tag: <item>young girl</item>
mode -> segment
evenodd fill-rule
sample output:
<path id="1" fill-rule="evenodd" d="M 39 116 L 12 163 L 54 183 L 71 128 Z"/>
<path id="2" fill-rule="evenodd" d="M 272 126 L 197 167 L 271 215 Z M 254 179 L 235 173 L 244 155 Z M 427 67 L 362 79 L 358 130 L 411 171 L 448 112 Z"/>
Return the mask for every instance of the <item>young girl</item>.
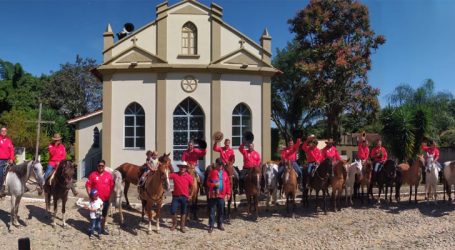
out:
<path id="1" fill-rule="evenodd" d="M 90 211 L 90 220 L 89 235 L 89 239 L 90 237 L 91 239 L 95 229 L 97 229 L 98 234 L 98 238 L 100 238 L 102 232 L 101 227 L 101 218 L 103 206 L 103 202 L 98 196 L 98 192 L 95 188 L 90 191 L 90 200 L 89 205 L 85 207 Z"/>

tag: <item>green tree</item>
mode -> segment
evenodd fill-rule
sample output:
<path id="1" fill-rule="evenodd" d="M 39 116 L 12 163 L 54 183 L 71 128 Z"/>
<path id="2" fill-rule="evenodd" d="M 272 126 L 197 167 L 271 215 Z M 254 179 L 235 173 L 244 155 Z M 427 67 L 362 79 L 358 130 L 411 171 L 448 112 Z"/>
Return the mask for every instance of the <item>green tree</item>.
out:
<path id="1" fill-rule="evenodd" d="M 96 67 L 96 60 L 88 58 L 83 59 L 78 55 L 74 64 L 70 63 L 62 64 L 59 70 L 53 73 L 46 82 L 44 92 L 44 97 L 45 103 L 62 115 L 69 119 L 95 110 L 101 108 L 102 83 L 91 74 L 90 70 Z"/>
<path id="2" fill-rule="evenodd" d="M 296 41 L 292 41 L 282 50 L 278 49 L 273 62 L 274 67 L 282 70 L 282 74 L 274 76 L 272 79 L 272 109 L 272 119 L 278 128 L 281 135 L 287 143 L 292 138 L 305 131 L 311 123 L 321 115 L 320 109 L 315 104 L 312 98 L 312 92 L 307 80 L 302 70 L 296 66 L 302 56 L 299 49 Z"/>
<path id="3" fill-rule="evenodd" d="M 313 97 L 322 109 L 328 123 L 326 135 L 338 139 L 340 134 L 340 120 L 342 114 L 350 113 L 357 117 L 375 117 L 380 108 L 377 98 L 379 90 L 371 87 L 368 82 L 367 73 L 371 66 L 370 54 L 386 41 L 382 35 L 377 37 L 370 27 L 367 7 L 353 0 L 327 1 L 311 0 L 308 6 L 296 14 L 298 15 L 290 20 L 291 31 L 295 33 L 301 54 L 299 66 L 307 78 L 311 89 L 314 93 Z"/>

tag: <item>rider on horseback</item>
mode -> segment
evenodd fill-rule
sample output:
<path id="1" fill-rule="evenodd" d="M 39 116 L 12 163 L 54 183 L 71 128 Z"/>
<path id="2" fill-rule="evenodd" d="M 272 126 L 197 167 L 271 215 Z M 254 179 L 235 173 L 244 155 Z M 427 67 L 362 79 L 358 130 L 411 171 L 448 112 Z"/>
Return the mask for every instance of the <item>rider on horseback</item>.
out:
<path id="1" fill-rule="evenodd" d="M 282 181 L 282 176 L 284 172 L 285 168 L 285 163 L 289 161 L 290 161 L 294 169 L 298 175 L 298 183 L 300 188 L 301 186 L 302 171 L 301 169 L 296 160 L 297 160 L 297 153 L 301 144 L 301 140 L 299 137 L 294 145 L 293 139 L 288 142 L 288 147 L 284 148 L 281 152 L 281 162 L 280 167 L 278 173 L 278 180 Z"/>
<path id="2" fill-rule="evenodd" d="M 310 135 L 303 144 L 302 149 L 305 153 L 306 155 L 307 167 L 308 165 L 307 170 L 309 174 L 313 175 L 318 166 L 322 160 L 322 157 L 321 152 L 317 147 L 318 141 L 317 141 L 315 136 L 314 135 Z"/>
<path id="3" fill-rule="evenodd" d="M 335 145 L 334 147 L 334 140 L 331 138 L 329 138 L 326 142 L 325 140 L 326 145 L 322 150 L 321 152 L 324 160 L 328 158 L 332 159 L 332 165 L 335 166 L 337 162 L 341 160 L 341 158 L 337 149 Z M 333 167 L 331 172 L 330 170 L 330 176 L 333 176 Z"/>
<path id="4" fill-rule="evenodd" d="M 382 140 L 380 139 L 378 139 L 376 143 L 376 146 L 371 150 L 371 154 L 370 156 L 372 159 L 374 168 L 373 169 L 373 179 L 375 179 L 376 175 L 381 169 L 384 163 L 387 159 L 388 158 L 386 149 L 382 146 Z"/>
<path id="5" fill-rule="evenodd" d="M 248 149 L 245 149 L 245 145 L 246 144 L 242 143 L 239 148 L 239 150 L 243 156 L 244 165 L 242 170 L 240 172 L 240 177 L 239 181 L 240 185 L 240 191 L 241 195 L 243 193 L 244 183 L 245 176 L 255 167 L 259 167 L 261 163 L 261 158 L 260 154 L 256 151 L 254 149 L 254 144 L 250 142 Z"/>
<path id="6" fill-rule="evenodd" d="M 64 144 L 62 144 L 62 138 L 60 134 L 56 132 L 52 138 L 52 142 L 49 144 L 48 148 L 49 156 L 48 165 L 46 170 L 44 174 L 44 179 L 46 182 L 48 178 L 52 176 L 52 174 L 58 167 L 60 162 L 66 159 L 66 150 Z M 71 188 L 73 195 L 77 197 L 78 193 L 76 189 L 74 183 Z"/>
<path id="7" fill-rule="evenodd" d="M 229 164 L 233 164 L 235 161 L 235 155 L 234 151 L 230 146 L 230 139 L 225 139 L 224 143 L 224 147 L 222 147 L 218 146 L 218 142 L 214 142 L 212 150 L 220 153 L 220 157 L 222 161 L 224 166 L 226 166 Z M 238 172 L 234 171 L 234 174 L 237 175 L 237 173 Z M 237 176 L 236 176 L 237 178 L 239 177 Z"/>
<path id="8" fill-rule="evenodd" d="M 437 169 L 441 169 L 441 166 L 439 162 L 438 161 L 440 153 L 438 148 L 433 140 L 429 140 L 426 144 L 424 143 L 421 144 L 421 148 L 425 153 L 426 151 L 425 158 L 425 162 L 429 161 L 428 160 L 429 156 L 433 156 L 433 163 L 439 168 Z M 425 171 L 430 172 L 430 169 L 428 168 L 428 164 L 425 164 Z"/>
<path id="9" fill-rule="evenodd" d="M 194 145 L 192 140 L 190 141 L 189 141 L 187 150 L 184 151 L 182 157 L 182 161 L 186 161 L 187 162 L 189 166 L 194 167 L 195 170 L 199 178 L 199 183 L 203 183 L 204 181 L 204 175 L 198 165 L 198 159 L 205 156 L 207 150 L 206 148 L 202 149 L 194 148 Z"/>
<path id="10" fill-rule="evenodd" d="M 7 172 L 8 166 L 12 164 L 14 162 L 15 158 L 14 151 L 14 147 L 12 142 L 10 138 L 6 136 L 7 134 L 7 128 L 4 126 L 1 127 L 0 136 L 0 197 L 6 196 L 5 192 L 5 188 L 4 183 Z"/>
<path id="11" fill-rule="evenodd" d="M 144 186 L 146 178 L 151 171 L 152 174 L 157 170 L 158 166 L 158 152 L 156 151 L 152 151 L 148 150 L 146 153 L 146 160 L 145 164 L 141 167 L 140 176 L 141 176 L 138 185 L 138 187 L 142 188 Z"/>

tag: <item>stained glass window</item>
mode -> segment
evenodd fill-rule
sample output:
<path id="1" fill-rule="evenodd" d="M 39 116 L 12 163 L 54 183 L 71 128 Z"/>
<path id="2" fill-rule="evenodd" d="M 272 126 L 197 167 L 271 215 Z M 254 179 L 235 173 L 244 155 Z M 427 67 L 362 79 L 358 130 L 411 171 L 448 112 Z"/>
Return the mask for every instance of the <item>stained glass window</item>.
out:
<path id="1" fill-rule="evenodd" d="M 189 140 L 194 139 L 204 139 L 204 120 L 205 122 L 204 114 L 201 108 L 194 100 L 190 98 L 185 98 L 175 109 L 173 115 L 173 158 L 175 160 L 181 160 L 181 157 L 184 150 L 186 150 Z"/>

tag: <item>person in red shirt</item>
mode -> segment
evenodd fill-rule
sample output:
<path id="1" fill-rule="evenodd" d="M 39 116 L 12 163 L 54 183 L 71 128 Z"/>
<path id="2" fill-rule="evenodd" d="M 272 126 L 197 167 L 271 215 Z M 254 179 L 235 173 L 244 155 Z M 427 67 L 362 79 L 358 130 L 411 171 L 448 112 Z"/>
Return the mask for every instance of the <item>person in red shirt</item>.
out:
<path id="1" fill-rule="evenodd" d="M 260 167 L 261 163 L 261 158 L 260 154 L 256 151 L 254 149 L 254 144 L 252 143 L 249 144 L 248 149 L 245 149 L 245 144 L 243 143 L 239 146 L 239 150 L 243 157 L 243 168 L 240 172 L 239 184 L 240 188 L 240 192 L 242 195 L 244 184 L 243 186 L 245 176 L 249 173 L 252 168 L 256 167 Z"/>
<path id="2" fill-rule="evenodd" d="M 358 149 L 357 158 L 362 161 L 362 163 L 366 162 L 368 159 L 370 151 L 368 145 L 368 141 L 365 139 L 367 138 L 362 137 L 358 143 Z"/>
<path id="3" fill-rule="evenodd" d="M 7 128 L 4 126 L 2 126 L 0 132 L 0 197 L 6 196 L 5 192 L 5 188 L 4 183 L 7 170 L 7 166 L 14 163 L 15 158 L 14 151 L 14 147 L 12 141 L 7 135 Z"/>
<path id="4" fill-rule="evenodd" d="M 278 177 L 280 181 L 285 168 L 285 163 L 290 161 L 294 169 L 298 175 L 298 180 L 299 186 L 301 182 L 302 172 L 302 171 L 300 167 L 297 162 L 297 153 L 300 147 L 301 143 L 301 139 L 297 138 L 295 145 L 293 140 L 290 140 L 287 147 L 281 150 L 281 162 L 280 167 L 278 173 Z"/>
<path id="5" fill-rule="evenodd" d="M 372 148 L 370 156 L 372 159 L 374 168 L 373 171 L 373 177 L 382 167 L 382 166 L 387 159 L 388 158 L 386 149 L 382 146 L 382 140 L 380 139 L 378 139 L 375 147 L 373 148 Z"/>
<path id="6" fill-rule="evenodd" d="M 215 221 L 215 209 L 216 207 L 217 221 L 217 226 L 219 230 L 224 231 L 223 222 L 223 211 L 225 204 L 224 198 L 229 199 L 231 192 L 229 176 L 223 167 L 223 162 L 221 158 L 217 158 L 215 162 L 215 167 L 209 174 L 206 185 L 209 189 L 208 194 L 209 222 L 209 227 L 208 231 L 210 234 L 213 230 Z"/>
<path id="7" fill-rule="evenodd" d="M 439 162 L 438 161 L 440 153 L 438 148 L 433 140 L 430 140 L 426 143 L 428 144 L 423 143 L 421 144 L 421 148 L 425 153 L 426 151 L 425 158 L 425 162 L 427 163 L 428 159 L 430 156 L 433 157 L 433 161 L 440 170 L 441 168 L 441 166 Z M 424 164 L 426 165 L 425 170 L 429 172 L 431 170 L 428 168 L 428 164 Z"/>
<path id="8" fill-rule="evenodd" d="M 335 165 L 336 162 L 341 160 L 341 158 L 332 138 L 330 138 L 325 142 L 326 144 L 327 145 L 323 148 L 321 152 L 324 160 L 331 157 L 333 165 Z"/>
<path id="9" fill-rule="evenodd" d="M 314 135 L 310 135 L 306 140 L 302 146 L 302 150 L 304 151 L 306 155 L 307 169 L 308 173 L 313 173 L 316 168 L 320 163 L 322 160 L 322 156 L 321 152 L 317 147 L 318 141 L 317 141 L 315 136 Z"/>
<path id="10" fill-rule="evenodd" d="M 174 188 L 172 193 L 171 212 L 172 220 L 172 224 L 171 231 L 174 231 L 177 225 L 177 220 L 176 213 L 180 204 L 180 209 L 181 219 L 180 226 L 181 232 L 185 233 L 185 227 L 188 201 L 193 183 L 193 177 L 187 172 L 188 164 L 184 161 L 180 164 L 176 164 L 179 168 L 179 173 L 171 173 L 168 179 L 173 180 Z"/>
<path id="11" fill-rule="evenodd" d="M 205 156 L 207 149 L 199 149 L 194 147 L 194 143 L 191 140 L 188 144 L 188 148 L 183 153 L 182 157 L 182 161 L 183 161 L 187 162 L 189 167 L 193 167 L 199 177 L 201 183 L 204 183 L 204 174 L 203 172 L 198 165 L 198 159 Z"/>
<path id="12" fill-rule="evenodd" d="M 105 161 L 101 160 L 98 164 L 97 169 L 90 174 L 86 183 L 86 189 L 88 196 L 93 188 L 94 189 L 98 190 L 99 198 L 103 201 L 102 218 L 101 229 L 102 227 L 103 234 L 108 235 L 109 233 L 105 226 L 106 222 L 106 217 L 108 212 L 109 206 L 109 200 L 111 192 L 114 186 L 114 182 L 111 173 L 105 170 Z"/>
<path id="13" fill-rule="evenodd" d="M 230 164 L 229 163 L 233 164 L 235 161 L 235 155 L 234 151 L 230 146 L 230 139 L 225 139 L 224 143 L 224 147 L 222 147 L 218 146 L 218 142 L 215 142 L 213 145 L 213 151 L 218 152 L 220 153 L 220 157 L 225 166 L 226 165 Z"/>

